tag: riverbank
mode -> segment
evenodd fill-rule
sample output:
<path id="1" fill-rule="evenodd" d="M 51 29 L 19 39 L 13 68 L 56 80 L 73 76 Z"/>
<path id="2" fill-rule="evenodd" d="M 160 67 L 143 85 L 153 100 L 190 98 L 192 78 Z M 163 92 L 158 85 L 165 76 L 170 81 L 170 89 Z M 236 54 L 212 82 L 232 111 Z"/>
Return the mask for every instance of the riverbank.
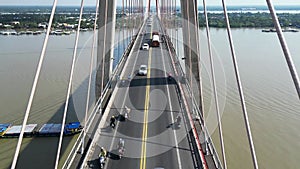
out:
<path id="1" fill-rule="evenodd" d="M 5 31 L 13 29 L 24 31 L 30 30 L 34 31 L 38 29 L 45 29 L 49 25 L 47 25 L 50 14 L 50 7 L 7 7 L 0 6 L 0 31 Z M 263 8 L 242 6 L 241 7 L 229 8 L 228 12 L 231 28 L 273 28 L 273 22 L 268 10 Z M 54 20 L 52 25 L 53 29 L 61 29 L 65 31 L 75 30 L 77 27 L 79 16 L 79 7 L 58 7 Z M 300 28 L 300 8 L 290 7 L 285 7 L 277 13 L 280 23 L 282 27 Z M 221 8 L 212 8 L 208 11 L 209 23 L 210 27 L 221 28 L 226 28 L 226 24 L 224 21 L 224 15 L 220 9 Z M 128 28 L 133 26 L 135 14 L 123 13 L 119 6 L 116 15 L 117 19 L 116 27 Z M 95 10 L 94 7 L 86 7 L 83 13 L 81 25 L 81 29 L 93 29 L 94 25 Z M 199 27 L 205 27 L 205 20 L 203 10 L 199 9 Z M 173 13 L 173 17 L 177 20 L 181 17 L 181 12 L 179 7 L 177 7 L 176 13 Z"/>

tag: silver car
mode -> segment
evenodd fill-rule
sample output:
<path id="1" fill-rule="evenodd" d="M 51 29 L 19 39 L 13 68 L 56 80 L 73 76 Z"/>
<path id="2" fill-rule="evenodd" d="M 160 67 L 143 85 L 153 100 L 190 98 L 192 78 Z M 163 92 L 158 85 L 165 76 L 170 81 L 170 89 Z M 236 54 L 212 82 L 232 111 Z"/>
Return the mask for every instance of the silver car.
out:
<path id="1" fill-rule="evenodd" d="M 141 75 L 145 75 L 146 77 L 147 73 L 147 66 L 145 65 L 141 65 L 139 69 L 139 70 L 138 74 Z"/>
<path id="2" fill-rule="evenodd" d="M 143 50 L 149 50 L 149 44 L 148 43 L 144 43 L 142 47 Z"/>

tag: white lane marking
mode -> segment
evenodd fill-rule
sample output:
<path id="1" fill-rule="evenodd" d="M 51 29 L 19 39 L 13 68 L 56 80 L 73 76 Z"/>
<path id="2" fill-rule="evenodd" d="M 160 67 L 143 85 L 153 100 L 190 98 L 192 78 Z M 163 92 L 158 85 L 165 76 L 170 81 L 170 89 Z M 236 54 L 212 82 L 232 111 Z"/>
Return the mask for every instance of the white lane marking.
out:
<path id="1" fill-rule="evenodd" d="M 178 144 L 177 135 L 175 131 L 176 130 L 173 130 L 175 141 L 176 148 L 176 152 L 178 160 L 178 163 L 179 169 L 182 169 L 181 160 L 179 150 L 177 147 L 179 146 Z M 170 111 L 172 112 L 171 115 L 172 122 L 174 122 L 173 109 L 171 100 L 170 93 L 169 85 L 167 85 L 168 100 L 170 104 L 169 103 L 170 107 Z M 161 54 L 163 55 L 161 55 L 163 62 L 164 71 L 166 71 L 166 69 L 164 57 L 162 47 L 162 45 L 160 45 L 161 50 Z M 167 79 L 166 80 L 167 82 Z"/>
<path id="2" fill-rule="evenodd" d="M 106 122 L 107 117 L 110 111 L 111 106 L 115 97 L 119 90 L 118 86 L 113 92 L 110 100 L 107 106 L 107 108 L 103 114 L 101 118 L 100 122 L 98 126 L 98 128 L 92 140 L 92 142 L 90 148 L 88 149 L 86 157 L 85 157 L 83 162 L 80 168 L 83 169 L 88 167 L 87 162 L 87 161 L 91 159 L 91 157 L 94 153 L 95 147 L 97 143 L 95 142 L 99 140 L 101 129 L 104 125 Z M 133 46 L 133 47 L 129 54 L 128 59 L 125 64 L 124 67 L 128 67 L 127 66 L 132 55 L 133 50 L 137 44 L 138 43 L 134 43 Z M 145 21 L 142 26 L 144 30 L 145 25 Z M 121 76 L 126 72 L 124 71 L 122 71 L 121 74 Z M 140 46 L 142 42 L 142 39 L 139 45 Z M 141 30 L 139 33 L 139 35 L 141 31 L 142 31 L 142 28 Z"/>
<path id="3" fill-rule="evenodd" d="M 118 124 L 116 124 L 112 140 L 110 146 L 109 151 L 111 151 L 113 147 L 116 136 L 116 134 L 119 124 L 119 122 L 116 123 Z M 139 56 L 140 51 L 138 48 L 138 52 L 137 52 L 133 67 L 130 75 L 131 75 L 132 78 L 133 76 L 132 77 L 133 74 L 135 69 L 134 69 L 136 65 L 138 56 Z M 110 158 L 107 158 L 107 161 L 105 166 L 104 169 L 107 169 L 108 164 L 110 160 Z M 128 95 L 129 87 L 129 85 L 126 89 L 124 96 L 127 96 Z M 125 103 L 126 99 L 124 99 L 121 107 L 121 111 L 123 110 L 122 108 L 125 107 Z M 140 47 L 143 41 L 143 37 L 142 37 L 139 45 Z M 125 71 L 121 72 L 123 73 L 124 72 L 125 74 Z M 132 50 L 134 49 L 133 47 Z"/>

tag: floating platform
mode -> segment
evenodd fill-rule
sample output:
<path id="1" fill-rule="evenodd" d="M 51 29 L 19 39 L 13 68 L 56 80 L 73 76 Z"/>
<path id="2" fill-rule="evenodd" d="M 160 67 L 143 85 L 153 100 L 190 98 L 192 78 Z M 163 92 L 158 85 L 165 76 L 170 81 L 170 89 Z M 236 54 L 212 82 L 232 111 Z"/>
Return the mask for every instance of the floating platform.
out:
<path id="1" fill-rule="evenodd" d="M 7 129 L 7 130 L 4 135 L 5 136 L 18 136 L 20 135 L 22 126 L 20 125 L 16 125 L 18 126 L 13 126 Z M 25 126 L 24 134 L 25 136 L 30 135 L 32 135 L 34 131 L 37 126 L 37 124 L 29 124 Z"/>
<path id="2" fill-rule="evenodd" d="M 62 125 L 60 124 L 54 124 L 50 123 L 52 124 L 45 124 L 41 127 L 39 131 L 39 135 L 59 135 L 60 131 L 61 131 Z"/>
<path id="3" fill-rule="evenodd" d="M 38 124 L 29 124 L 25 126 L 24 135 L 25 136 L 29 137 L 38 136 L 59 136 L 62 128 L 62 124 L 58 124 L 51 123 L 47 124 L 43 124 L 38 130 Z M 6 138 L 9 137 L 16 137 L 20 135 L 22 126 L 21 125 L 17 125 L 13 126 L 10 124 L 0 124 L 0 137 Z M 82 128 L 83 128 L 80 124 L 80 122 L 70 122 L 72 123 L 68 123 L 64 126 L 64 130 L 63 134 L 66 135 L 73 135 L 78 133 L 81 132 Z"/>

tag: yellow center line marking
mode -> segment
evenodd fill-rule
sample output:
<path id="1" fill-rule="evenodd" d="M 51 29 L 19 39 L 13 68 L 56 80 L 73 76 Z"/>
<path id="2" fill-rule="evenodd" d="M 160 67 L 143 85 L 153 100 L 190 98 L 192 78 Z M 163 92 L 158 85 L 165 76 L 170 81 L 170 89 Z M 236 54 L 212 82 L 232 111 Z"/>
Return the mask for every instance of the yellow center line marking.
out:
<path id="1" fill-rule="evenodd" d="M 149 101 L 150 84 L 151 70 L 151 64 L 152 48 L 150 48 L 149 51 L 148 62 L 147 79 L 146 89 L 145 98 L 144 115 L 143 131 L 142 138 L 142 147 L 140 163 L 140 169 L 146 169 L 146 144 L 147 140 L 148 124 L 148 119 Z M 152 24 L 151 26 L 150 39 L 152 39 L 152 32 L 153 28 Z"/>

